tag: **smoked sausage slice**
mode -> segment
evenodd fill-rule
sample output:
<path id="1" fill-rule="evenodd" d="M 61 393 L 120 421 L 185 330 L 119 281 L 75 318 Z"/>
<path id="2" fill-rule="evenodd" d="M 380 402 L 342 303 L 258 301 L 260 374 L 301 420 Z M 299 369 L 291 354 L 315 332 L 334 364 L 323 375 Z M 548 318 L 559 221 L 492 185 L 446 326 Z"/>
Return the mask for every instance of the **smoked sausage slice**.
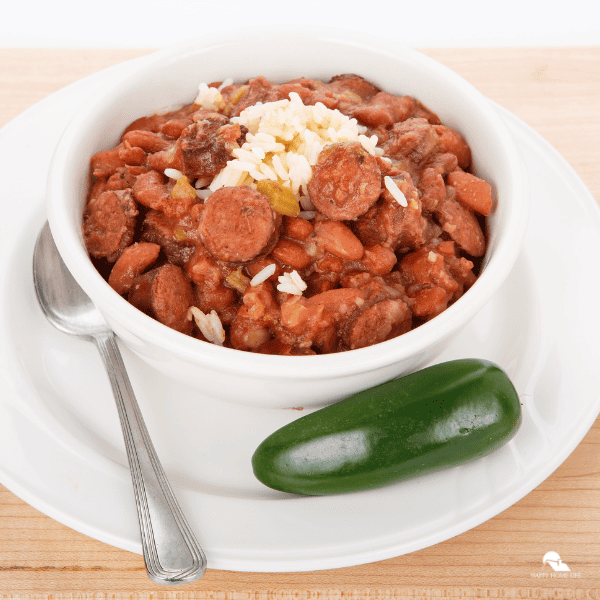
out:
<path id="1" fill-rule="evenodd" d="M 377 159 L 369 154 L 358 142 L 334 144 L 325 147 L 319 156 L 317 163 L 313 168 L 313 175 L 308 187 L 310 198 L 316 208 L 331 220 L 354 220 L 366 212 L 377 200 L 381 193 L 381 171 Z"/>
<path id="2" fill-rule="evenodd" d="M 158 321 L 182 333 L 190 334 L 194 323 L 187 317 L 189 309 L 194 303 L 195 298 L 192 286 L 180 267 L 169 263 L 135 278 L 128 296 L 128 301 L 133 305 Z"/>
<path id="3" fill-rule="evenodd" d="M 257 256 L 269 245 L 277 231 L 280 220 L 276 216 L 266 196 L 246 186 L 220 188 L 208 197 L 201 215 L 198 229 L 204 245 L 215 259 L 230 262 L 249 262 Z"/>
<path id="4" fill-rule="evenodd" d="M 95 258 L 106 258 L 108 262 L 115 262 L 124 248 L 128 246 L 133 239 L 138 211 L 134 200 L 129 190 L 120 190 L 118 191 L 106 191 L 100 194 L 97 199 L 90 201 L 87 206 L 83 224 L 83 235 L 88 253 Z"/>

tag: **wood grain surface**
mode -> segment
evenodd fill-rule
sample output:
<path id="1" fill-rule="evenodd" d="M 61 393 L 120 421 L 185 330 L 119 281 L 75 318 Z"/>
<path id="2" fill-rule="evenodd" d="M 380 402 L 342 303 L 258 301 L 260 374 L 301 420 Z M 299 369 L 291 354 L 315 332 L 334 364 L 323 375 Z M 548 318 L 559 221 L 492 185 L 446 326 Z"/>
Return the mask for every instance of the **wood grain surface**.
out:
<path id="1" fill-rule="evenodd" d="M 459 536 L 423 550 L 381 562 L 349 568 L 303 573 L 260 574 L 209 570 L 201 581 L 169 589 L 152 583 L 146 576 L 142 557 L 109 546 L 78 533 L 45 516 L 0 486 L 0 598 L 29 599 L 186 599 L 206 598 L 227 600 L 357 598 L 551 598 L 562 600 L 600 597 L 600 418 L 568 459 L 546 481 L 520 501 L 491 520 Z M 561 152 L 600 203 L 600 47 L 588 48 L 435 49 L 423 51 L 458 72 L 483 93 L 527 122 Z M 70 50 L 0 49 L 0 126 L 52 92 L 84 76 L 121 61 L 147 53 L 143 50 Z M 560 577 L 542 564 L 542 556 L 549 550 L 557 551 L 571 569 L 569 577 Z"/>

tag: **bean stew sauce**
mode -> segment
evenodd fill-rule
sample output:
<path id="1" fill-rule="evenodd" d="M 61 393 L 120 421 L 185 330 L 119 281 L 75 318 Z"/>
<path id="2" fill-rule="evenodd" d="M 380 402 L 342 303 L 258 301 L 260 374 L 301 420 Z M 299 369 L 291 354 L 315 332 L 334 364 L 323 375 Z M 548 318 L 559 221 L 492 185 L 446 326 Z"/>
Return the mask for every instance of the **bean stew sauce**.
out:
<path id="1" fill-rule="evenodd" d="M 456 301 L 474 284 L 486 249 L 485 219 L 492 207 L 491 185 L 471 173 L 471 151 L 465 139 L 414 98 L 389 94 L 357 75 L 340 75 L 327 82 L 301 78 L 278 85 L 259 76 L 244 83 L 222 82 L 203 84 L 197 100 L 174 111 L 138 118 L 124 131 L 116 148 L 100 151 L 91 158 L 91 184 L 84 211 L 83 232 L 88 254 L 113 289 L 136 307 L 167 326 L 198 339 L 245 351 L 285 355 L 321 354 L 358 349 L 399 336 L 435 317 Z M 274 111 L 310 107 L 315 132 L 301 139 L 261 133 L 252 112 L 272 107 Z M 346 133 L 352 126 L 358 133 L 353 138 Z M 286 126 L 272 119 L 275 128 Z"/>

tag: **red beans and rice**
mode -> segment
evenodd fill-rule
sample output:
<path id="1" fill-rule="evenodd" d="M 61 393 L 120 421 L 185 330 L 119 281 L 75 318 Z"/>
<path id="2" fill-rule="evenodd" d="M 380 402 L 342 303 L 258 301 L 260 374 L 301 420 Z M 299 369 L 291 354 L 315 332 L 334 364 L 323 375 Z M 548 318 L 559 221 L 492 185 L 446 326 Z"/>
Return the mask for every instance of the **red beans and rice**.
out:
<path id="1" fill-rule="evenodd" d="M 485 219 L 492 207 L 491 186 L 471 173 L 471 151 L 460 133 L 442 124 L 438 117 L 413 97 L 389 94 L 358 75 L 340 75 L 326 82 L 302 78 L 278 84 L 258 76 L 243 83 L 228 81 L 200 85 L 196 101 L 175 111 L 138 118 L 125 130 L 117 147 L 96 153 L 91 160 L 92 183 L 85 208 L 83 231 L 89 255 L 113 288 L 136 307 L 173 329 L 209 342 L 245 351 L 286 355 L 317 354 L 352 350 L 394 338 L 430 320 L 459 299 L 477 279 L 478 266 L 486 250 Z"/>

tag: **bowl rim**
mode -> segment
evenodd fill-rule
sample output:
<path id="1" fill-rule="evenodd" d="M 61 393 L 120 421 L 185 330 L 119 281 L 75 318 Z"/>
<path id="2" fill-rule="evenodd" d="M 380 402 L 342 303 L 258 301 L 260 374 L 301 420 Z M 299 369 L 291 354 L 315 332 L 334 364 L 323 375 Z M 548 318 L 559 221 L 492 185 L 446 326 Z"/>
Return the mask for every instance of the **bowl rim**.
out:
<path id="1" fill-rule="evenodd" d="M 505 150 L 505 160 L 512 175 L 508 192 L 514 195 L 512 210 L 494 254 L 469 291 L 434 319 L 398 337 L 364 348 L 338 353 L 310 356 L 283 356 L 252 353 L 213 345 L 171 329 L 141 312 L 113 290 L 93 266 L 84 247 L 81 233 L 70 227 L 69 206 L 65 187 L 70 149 L 94 111 L 100 111 L 119 96 L 121 87 L 129 85 L 132 77 L 137 79 L 148 75 L 156 64 L 176 60 L 215 45 L 226 46 L 251 32 L 245 29 L 235 29 L 190 40 L 154 52 L 134 60 L 74 114 L 59 141 L 51 161 L 47 189 L 47 210 L 49 223 L 57 246 L 67 266 L 86 293 L 92 297 L 102 313 L 118 322 L 133 335 L 192 364 L 200 359 L 204 367 L 240 374 L 280 379 L 312 379 L 341 377 L 385 367 L 417 355 L 450 335 L 486 304 L 504 281 L 514 264 L 520 251 L 526 230 L 529 209 L 525 170 L 519 150 L 506 125 L 491 103 L 475 87 L 449 68 L 417 50 L 361 34 L 359 40 L 356 33 L 328 27 L 316 27 L 309 32 L 296 27 L 279 28 L 277 33 L 253 28 L 252 35 L 273 35 L 277 37 L 319 40 L 360 47 L 370 52 L 385 53 L 396 59 L 404 57 L 428 70 L 460 92 L 473 98 Z"/>

